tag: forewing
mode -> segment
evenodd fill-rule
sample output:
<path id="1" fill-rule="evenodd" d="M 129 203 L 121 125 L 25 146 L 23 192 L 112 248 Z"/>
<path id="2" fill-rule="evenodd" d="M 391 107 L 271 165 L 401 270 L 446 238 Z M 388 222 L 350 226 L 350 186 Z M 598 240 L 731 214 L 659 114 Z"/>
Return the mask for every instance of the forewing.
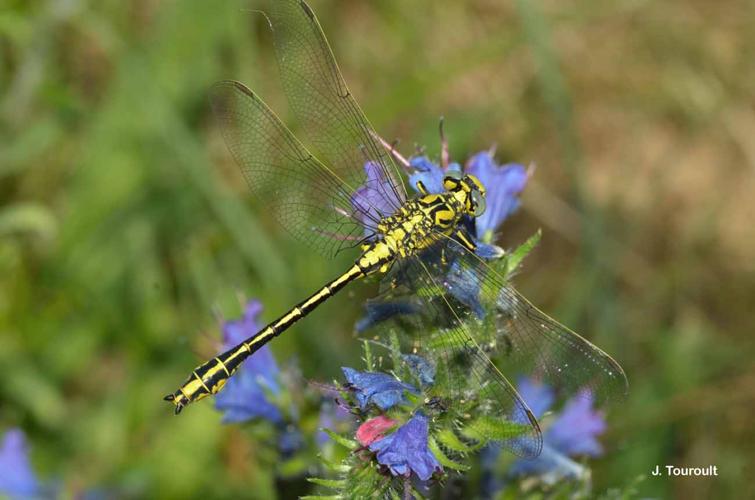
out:
<path id="1" fill-rule="evenodd" d="M 352 203 L 352 192 L 337 175 L 313 157 L 257 95 L 240 83 L 231 81 L 217 83 L 211 90 L 211 102 L 214 113 L 220 123 L 223 137 L 254 195 L 293 236 L 327 257 L 332 257 L 343 248 L 353 246 L 364 236 L 365 228 L 374 228 L 378 218 L 369 211 L 357 212 Z"/>
<path id="2" fill-rule="evenodd" d="M 383 147 L 378 143 L 376 134 L 348 89 L 337 65 L 330 47 L 315 15 L 307 4 L 300 0 L 267 0 L 265 12 L 273 33 L 283 87 L 293 111 L 301 123 L 319 158 L 330 167 L 336 176 L 354 192 L 368 181 L 390 210 L 382 210 L 382 215 L 390 215 L 404 203 L 406 194 L 399 171 Z M 369 163 L 376 175 L 368 176 L 364 166 Z"/>

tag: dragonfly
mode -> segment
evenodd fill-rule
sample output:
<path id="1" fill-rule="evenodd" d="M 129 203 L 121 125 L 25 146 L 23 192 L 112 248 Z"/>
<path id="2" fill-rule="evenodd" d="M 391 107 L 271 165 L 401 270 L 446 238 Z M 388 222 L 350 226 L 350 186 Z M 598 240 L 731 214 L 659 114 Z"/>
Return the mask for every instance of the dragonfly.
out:
<path id="1" fill-rule="evenodd" d="M 608 354 L 536 308 L 507 282 L 498 271 L 475 253 L 474 220 L 485 212 L 485 188 L 475 176 L 451 172 L 443 179 L 443 193 L 430 193 L 419 181 L 416 196 L 409 196 L 390 148 L 380 139 L 346 85 L 327 40 L 313 10 L 302 0 L 268 0 L 263 12 L 272 31 L 283 90 L 316 155 L 300 142 L 275 114 L 253 91 L 237 81 L 223 81 L 212 87 L 210 101 L 229 151 L 239 166 L 253 194 L 294 238 L 328 259 L 345 250 L 359 248 L 359 256 L 347 270 L 249 338 L 194 369 L 182 386 L 164 399 L 173 403 L 176 415 L 189 404 L 219 392 L 243 361 L 351 283 L 375 275 L 381 280 L 380 304 L 412 304 L 411 321 L 420 322 L 405 341 L 412 352 L 432 351 L 439 362 L 437 377 L 444 380 L 443 408 L 452 409 L 454 400 L 476 401 L 475 411 L 498 419 L 521 423 L 515 435 L 495 437 L 509 450 L 521 456 L 537 457 L 542 447 L 542 433 L 536 418 L 493 358 L 507 370 L 530 374 L 558 389 L 572 394 L 586 388 L 600 402 L 626 391 L 627 382 L 623 370 Z M 454 287 L 463 287 L 477 307 L 459 299 Z M 386 321 L 376 327 L 386 332 L 398 327 L 397 321 Z"/>

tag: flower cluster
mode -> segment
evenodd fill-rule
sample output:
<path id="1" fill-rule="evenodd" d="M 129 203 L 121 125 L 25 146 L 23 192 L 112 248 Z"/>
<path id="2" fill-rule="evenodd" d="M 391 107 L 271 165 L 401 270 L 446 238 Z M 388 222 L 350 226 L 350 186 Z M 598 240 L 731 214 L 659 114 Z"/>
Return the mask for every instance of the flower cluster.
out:
<path id="1" fill-rule="evenodd" d="M 419 389 L 388 374 L 377 372 L 361 372 L 344 366 L 342 370 L 346 380 L 345 389 L 352 394 L 360 410 L 365 411 L 373 408 L 378 414 L 364 422 L 356 431 L 356 437 L 360 444 L 376 454 L 376 461 L 395 476 L 409 477 L 413 472 L 421 481 L 427 481 L 435 472 L 442 472 L 442 467 L 428 447 L 429 426 L 427 417 L 419 409 L 410 415 L 405 424 L 389 417 L 383 413 L 401 404 L 408 404 L 407 395 L 420 393 Z M 418 379 L 429 385 L 433 383 L 429 362 L 419 356 L 411 355 L 408 359 L 409 368 L 413 371 Z"/>

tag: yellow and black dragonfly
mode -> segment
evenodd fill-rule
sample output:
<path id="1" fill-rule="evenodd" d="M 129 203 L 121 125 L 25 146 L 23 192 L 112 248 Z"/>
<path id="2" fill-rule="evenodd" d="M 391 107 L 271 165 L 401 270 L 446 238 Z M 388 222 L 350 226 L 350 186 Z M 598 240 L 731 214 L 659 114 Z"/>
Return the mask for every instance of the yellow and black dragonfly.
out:
<path id="1" fill-rule="evenodd" d="M 255 93 L 236 81 L 221 82 L 212 89 L 211 102 L 225 140 L 253 192 L 293 236 L 326 257 L 334 257 L 339 251 L 359 246 L 362 252 L 348 270 L 248 339 L 196 368 L 180 388 L 166 397 L 178 413 L 188 404 L 220 391 L 244 360 L 350 283 L 373 274 L 383 278 L 382 304 L 412 302 L 411 320 L 421 322 L 416 330 L 427 335 L 406 335 L 402 341 L 411 352 L 432 351 L 438 363 L 436 378 L 444 380 L 444 407 L 453 410 L 454 400 L 475 401 L 475 412 L 522 424 L 515 439 L 497 436 L 511 451 L 524 456 L 538 456 L 543 441 L 537 420 L 507 378 L 489 358 L 497 359 L 508 374 L 528 374 L 570 394 L 586 388 L 599 400 L 626 390 L 626 378 L 621 368 L 609 355 L 535 308 L 475 253 L 474 220 L 485 211 L 485 187 L 472 175 L 449 175 L 443 180 L 444 193 L 430 194 L 420 182 L 417 196 L 409 199 L 400 172 L 347 88 L 322 29 L 310 7 L 303 0 L 268 0 L 264 13 L 272 30 L 283 89 L 317 156 L 312 155 Z M 467 287 L 484 314 L 477 313 L 454 294 L 453 287 Z M 376 328 L 398 328 L 396 321 L 387 321 Z"/>

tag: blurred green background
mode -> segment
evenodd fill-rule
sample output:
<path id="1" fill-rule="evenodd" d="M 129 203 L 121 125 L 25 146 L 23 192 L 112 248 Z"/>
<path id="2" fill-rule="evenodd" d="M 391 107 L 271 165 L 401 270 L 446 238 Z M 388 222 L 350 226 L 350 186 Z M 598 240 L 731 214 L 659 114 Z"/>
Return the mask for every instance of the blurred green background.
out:
<path id="1" fill-rule="evenodd" d="M 418 143 L 438 155 L 437 118 L 444 114 L 454 160 L 497 144 L 499 160 L 538 164 L 519 213 L 505 224 L 500 245 L 513 247 L 542 226 L 543 238 L 516 283 L 537 304 L 614 355 L 627 371 L 631 391 L 627 400 L 610 408 L 605 458 L 592 462 L 595 492 L 625 485 L 659 465 L 719 466 L 719 478 L 649 478 L 638 486 L 642 496 L 666 498 L 743 498 L 753 493 L 755 369 L 752 336 L 755 326 L 755 4 L 747 1 L 525 0 L 420 1 L 312 0 L 349 84 L 378 131 L 410 155 Z M 287 116 L 265 24 L 240 1 L 0 1 L 0 431 L 19 425 L 29 434 L 34 464 L 42 478 L 60 480 L 69 494 L 98 486 L 132 496 L 256 496 L 273 480 L 240 429 L 221 425 L 210 403 L 196 405 L 177 418 L 162 399 L 217 342 L 217 325 L 213 310 L 236 316 L 239 295 L 261 298 L 268 321 L 341 270 L 350 256 L 329 263 L 288 238 L 252 200 L 210 117 L 206 90 L 216 80 L 236 78 L 258 91 L 283 117 Z M 297 359 L 306 378 L 329 381 L 342 363 L 356 366 L 360 350 L 351 333 L 365 289 L 357 287 L 334 300 L 273 344 L 278 360 Z"/>

